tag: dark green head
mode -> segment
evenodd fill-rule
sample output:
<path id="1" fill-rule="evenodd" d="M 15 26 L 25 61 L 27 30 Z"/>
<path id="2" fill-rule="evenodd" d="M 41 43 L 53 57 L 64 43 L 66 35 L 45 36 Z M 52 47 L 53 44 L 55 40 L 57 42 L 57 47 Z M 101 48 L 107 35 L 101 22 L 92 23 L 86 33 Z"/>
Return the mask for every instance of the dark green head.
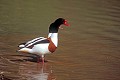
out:
<path id="1" fill-rule="evenodd" d="M 68 22 L 66 22 L 68 21 L 62 18 L 57 18 L 59 19 L 55 20 L 55 22 L 50 25 L 49 29 L 49 33 L 57 33 L 61 25 L 63 24 L 67 26 L 69 26 Z"/>

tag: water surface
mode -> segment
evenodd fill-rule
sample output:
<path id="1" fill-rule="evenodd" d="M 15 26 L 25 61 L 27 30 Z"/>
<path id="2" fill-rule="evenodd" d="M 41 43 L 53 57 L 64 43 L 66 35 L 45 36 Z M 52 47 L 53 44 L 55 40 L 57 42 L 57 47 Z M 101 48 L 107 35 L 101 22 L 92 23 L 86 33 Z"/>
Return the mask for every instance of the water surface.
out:
<path id="1" fill-rule="evenodd" d="M 51 1 L 47 0 L 43 1 L 37 0 L 25 0 L 27 1 L 21 0 L 11 0 L 13 1 L 5 0 L 1 0 L 0 3 L 0 72 L 7 78 L 14 80 L 119 80 L 120 78 L 119 76 L 120 72 L 119 67 L 120 69 L 120 53 L 119 55 L 120 49 L 120 23 L 119 25 L 120 19 L 120 1 L 118 0 L 73 0 L 59 0 L 61 1 L 55 0 Z M 36 63 L 36 57 L 33 55 L 25 54 L 21 54 L 15 51 L 18 49 L 17 46 L 20 42 L 23 42 L 32 39 L 36 37 L 42 36 L 46 37 L 48 33 L 48 28 L 50 24 L 59 17 L 62 17 L 68 20 L 70 24 L 70 27 L 64 27 L 64 29 L 59 31 L 59 46 L 56 52 L 50 55 L 46 55 L 46 59 L 49 60 L 44 65 Z"/>

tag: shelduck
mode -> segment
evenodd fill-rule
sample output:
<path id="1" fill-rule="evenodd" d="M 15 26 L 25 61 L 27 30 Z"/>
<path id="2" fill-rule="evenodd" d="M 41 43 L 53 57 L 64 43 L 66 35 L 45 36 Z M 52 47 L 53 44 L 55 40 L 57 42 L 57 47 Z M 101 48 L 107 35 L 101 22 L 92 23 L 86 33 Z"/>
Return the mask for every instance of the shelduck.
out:
<path id="1" fill-rule="evenodd" d="M 44 62 L 44 55 L 49 53 L 53 53 L 56 49 L 58 46 L 58 30 L 61 29 L 61 25 L 63 24 L 67 26 L 69 26 L 68 22 L 66 22 L 68 21 L 62 18 L 57 18 L 59 19 L 55 20 L 56 21 L 52 23 L 49 28 L 49 33 L 47 38 L 43 37 L 39 37 L 34 39 L 27 42 L 26 42 L 19 44 L 19 48 L 21 48 L 17 51 L 21 52 L 30 53 L 31 54 L 35 54 L 41 56 L 43 64 Z"/>

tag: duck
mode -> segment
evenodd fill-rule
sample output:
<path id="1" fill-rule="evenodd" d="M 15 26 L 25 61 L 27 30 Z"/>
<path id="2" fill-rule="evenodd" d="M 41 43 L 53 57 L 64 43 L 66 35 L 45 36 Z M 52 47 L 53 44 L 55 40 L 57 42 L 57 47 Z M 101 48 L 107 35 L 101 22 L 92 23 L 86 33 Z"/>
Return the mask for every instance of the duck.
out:
<path id="1" fill-rule="evenodd" d="M 50 24 L 49 29 L 48 37 L 39 37 L 26 42 L 21 43 L 18 45 L 19 49 L 18 52 L 28 53 L 32 54 L 39 55 L 42 61 L 43 64 L 45 60 L 44 58 L 46 54 L 49 54 L 55 52 L 56 48 L 57 50 L 58 44 L 58 31 L 59 29 L 63 29 L 64 28 L 60 26 L 62 25 L 69 26 L 68 21 L 66 19 L 62 18 L 59 18 L 54 21 L 54 22 Z"/>

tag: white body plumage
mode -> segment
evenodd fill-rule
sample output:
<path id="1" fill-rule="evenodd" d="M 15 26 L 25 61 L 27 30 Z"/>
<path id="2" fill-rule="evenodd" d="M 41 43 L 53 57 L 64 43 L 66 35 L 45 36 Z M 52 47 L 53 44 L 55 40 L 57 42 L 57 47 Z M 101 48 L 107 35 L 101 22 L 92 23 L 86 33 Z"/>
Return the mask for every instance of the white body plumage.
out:
<path id="1" fill-rule="evenodd" d="M 18 50 L 18 51 L 23 52 L 32 53 L 33 54 L 42 55 L 46 54 L 51 53 L 48 48 L 48 47 L 50 43 L 45 42 L 47 43 L 38 43 L 40 42 L 47 39 L 47 38 L 41 37 L 37 38 L 36 38 L 30 41 L 29 40 L 26 44 L 22 44 L 18 46 L 22 49 Z M 53 34 L 49 33 L 50 34 L 52 35 L 49 37 L 49 39 L 50 37 L 52 41 L 57 48 L 58 44 L 58 33 L 51 33 Z M 34 46 L 31 48 L 29 48 L 29 46 Z M 36 44 L 37 43 L 39 44 Z"/>

